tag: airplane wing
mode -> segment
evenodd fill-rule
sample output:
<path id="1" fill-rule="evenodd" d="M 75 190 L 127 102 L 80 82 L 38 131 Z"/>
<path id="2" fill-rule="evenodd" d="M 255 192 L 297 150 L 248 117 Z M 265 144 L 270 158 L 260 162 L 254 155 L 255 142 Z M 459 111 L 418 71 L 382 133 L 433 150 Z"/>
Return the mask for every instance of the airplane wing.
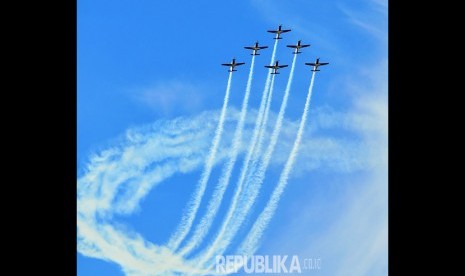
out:
<path id="1" fill-rule="evenodd" d="M 228 63 L 230 64 L 222 64 L 220 65 L 227 66 L 232 66 L 232 64 Z M 236 63 L 236 65 L 237 65 L 237 64 Z"/>
<path id="2" fill-rule="evenodd" d="M 288 67 L 288 65 L 279 65 L 278 68 L 281 68 Z"/>
<path id="3" fill-rule="evenodd" d="M 319 65 L 325 65 L 330 64 L 326 62 L 324 63 L 319 63 Z"/>
<path id="4" fill-rule="evenodd" d="M 267 46 L 262 46 L 257 48 L 261 49 L 265 49 L 269 47 Z"/>
<path id="5" fill-rule="evenodd" d="M 316 64 L 314 63 L 305 63 L 305 65 L 316 66 Z"/>
<path id="6" fill-rule="evenodd" d="M 285 47 L 293 48 L 297 48 L 297 46 L 295 45 L 288 45 Z"/>
<path id="7" fill-rule="evenodd" d="M 272 66 L 266 65 L 263 67 L 270 68 L 275 68 Z"/>
<path id="8" fill-rule="evenodd" d="M 253 47 L 252 47 L 247 46 L 243 48 L 247 49 L 254 50 L 254 47 Z"/>
<path id="9" fill-rule="evenodd" d="M 241 63 L 236 63 L 236 66 L 242 65 L 246 63 L 243 62 L 239 62 Z"/>
<path id="10" fill-rule="evenodd" d="M 310 46 L 311 45 L 301 45 L 300 47 L 302 48 Z"/>
<path id="11" fill-rule="evenodd" d="M 281 33 L 283 33 L 291 31 L 290 29 L 286 30 L 281 30 Z"/>
<path id="12" fill-rule="evenodd" d="M 268 30 L 267 32 L 273 33 L 277 33 L 277 31 L 273 30 Z"/>

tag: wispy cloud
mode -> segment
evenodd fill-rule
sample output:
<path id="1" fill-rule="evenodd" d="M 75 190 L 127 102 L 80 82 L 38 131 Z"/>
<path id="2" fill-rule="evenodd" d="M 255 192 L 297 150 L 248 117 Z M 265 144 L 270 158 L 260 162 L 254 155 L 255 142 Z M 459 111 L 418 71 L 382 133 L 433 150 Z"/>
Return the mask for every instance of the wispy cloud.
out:
<path id="1" fill-rule="evenodd" d="M 165 117 L 182 114 L 191 114 L 200 111 L 204 106 L 205 94 L 206 88 L 202 85 L 186 81 L 175 80 L 166 81 L 160 82 L 152 86 L 135 90 L 135 91 L 130 92 L 134 94 L 134 98 L 139 102 L 151 108 L 156 113 Z"/>
<path id="2" fill-rule="evenodd" d="M 364 12 L 364 10 L 356 9 L 346 6 L 345 4 L 339 3 L 339 9 L 348 19 L 351 23 L 355 25 L 368 32 L 369 35 L 378 39 L 384 43 L 388 42 L 387 41 L 387 0 L 366 0 L 370 7 L 370 12 Z"/>
<path id="3" fill-rule="evenodd" d="M 196 272 L 195 268 L 190 266 L 179 257 L 174 256 L 167 248 L 155 245 L 145 240 L 139 235 L 119 226 L 112 218 L 114 214 L 127 214 L 136 211 L 139 203 L 153 187 L 174 174 L 190 171 L 199 166 L 205 157 L 210 139 L 209 133 L 204 126 L 211 128 L 215 120 L 205 123 L 211 114 L 203 114 L 199 120 L 194 118 L 187 123 L 182 120 L 162 121 L 142 128 L 128 130 L 125 136 L 120 143 L 98 153 L 91 157 L 88 167 L 78 180 L 78 250 L 84 255 L 118 263 L 128 275 L 138 275 L 159 274 L 169 271 L 188 272 Z M 217 162 L 222 160 L 225 156 L 219 156 Z M 200 149 L 198 153 L 190 149 Z M 193 127 L 197 130 L 192 132 Z"/>

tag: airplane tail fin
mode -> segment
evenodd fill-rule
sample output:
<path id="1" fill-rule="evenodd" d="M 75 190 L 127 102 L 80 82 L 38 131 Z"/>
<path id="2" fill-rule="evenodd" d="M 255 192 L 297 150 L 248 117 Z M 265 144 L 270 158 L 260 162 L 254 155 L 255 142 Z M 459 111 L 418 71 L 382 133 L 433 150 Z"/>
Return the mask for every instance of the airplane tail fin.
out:
<path id="1" fill-rule="evenodd" d="M 310 71 L 316 72 L 321 70 L 318 69 L 316 70 L 312 70 Z"/>

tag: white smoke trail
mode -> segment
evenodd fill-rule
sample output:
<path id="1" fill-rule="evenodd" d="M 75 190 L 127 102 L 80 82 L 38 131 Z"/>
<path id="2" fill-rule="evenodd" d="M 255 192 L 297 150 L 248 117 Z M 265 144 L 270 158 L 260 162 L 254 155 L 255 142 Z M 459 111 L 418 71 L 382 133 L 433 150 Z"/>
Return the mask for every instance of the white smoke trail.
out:
<path id="1" fill-rule="evenodd" d="M 251 142 L 250 142 L 248 150 L 242 166 L 239 180 L 231 202 L 231 204 L 214 241 L 210 245 L 207 250 L 207 253 L 203 254 L 206 256 L 210 255 L 215 249 L 218 243 L 222 238 L 231 219 L 236 208 L 237 203 L 240 195 L 242 191 L 242 187 L 248 170 L 248 166 L 251 158 L 254 151 L 254 148 L 258 138 L 261 124 L 267 99 L 267 94 L 270 84 L 271 78 L 269 73 L 266 80 L 265 86 L 263 91 L 259 109 L 256 120 Z M 270 65 L 272 64 L 275 58 L 278 40 L 276 40 L 273 48 Z M 204 265 L 201 261 L 199 265 Z M 271 72 L 271 69 L 267 71 Z"/>
<path id="2" fill-rule="evenodd" d="M 223 130 L 224 122 L 227 110 L 231 85 L 232 75 L 232 70 L 229 75 L 226 91 L 220 116 L 208 157 L 205 163 L 203 172 L 193 196 L 187 206 L 187 211 L 182 218 L 177 230 L 171 237 L 168 243 L 168 247 L 174 250 L 176 249 L 187 234 L 192 225 L 199 207 L 209 179 L 214 163 Z"/>
<path id="3" fill-rule="evenodd" d="M 255 200 L 260 188 L 260 186 L 264 179 L 265 173 L 267 168 L 279 136 L 284 116 L 291 87 L 297 55 L 294 55 L 288 81 L 280 109 L 270 141 L 270 142 L 255 174 L 253 174 L 251 178 L 247 179 L 247 196 L 241 198 L 239 205 L 240 206 L 232 219 L 225 229 L 221 236 L 218 235 L 212 245 L 201 258 L 201 264 L 203 264 L 211 259 L 213 255 L 220 255 L 224 252 L 231 242 L 248 213 Z"/>
<path id="4" fill-rule="evenodd" d="M 291 171 L 297 155 L 301 141 L 310 105 L 310 103 L 314 82 L 315 72 L 313 72 L 306 100 L 304 109 L 294 145 L 290 153 L 287 161 L 279 179 L 278 184 L 275 188 L 265 208 L 258 218 L 244 241 L 239 248 L 238 254 L 252 255 L 255 251 L 258 243 L 262 235 L 273 215 L 278 205 L 281 196 L 288 182 L 288 178 Z"/>
<path id="5" fill-rule="evenodd" d="M 248 179 L 252 176 L 256 169 L 257 163 L 257 161 L 262 150 L 263 143 L 265 136 L 268 120 L 271 103 L 272 98 L 273 94 L 275 75 L 272 75 L 272 79 L 269 92 L 265 110 L 261 126 L 259 132 L 258 140 L 253 152 L 249 167 L 248 168 L 248 172 L 246 180 L 247 179 Z"/>
<path id="6" fill-rule="evenodd" d="M 211 226 L 218 211 L 226 189 L 228 185 L 240 149 L 244 125 L 247 113 L 247 109 L 249 97 L 252 85 L 255 58 L 255 54 L 252 57 L 249 74 L 239 120 L 235 131 L 231 150 L 229 154 L 229 158 L 223 169 L 222 174 L 213 193 L 205 214 L 197 225 L 194 234 L 185 246 L 179 253 L 184 256 L 197 247 L 202 241 Z"/>
<path id="7" fill-rule="evenodd" d="M 260 154 L 262 150 L 263 142 L 265 140 L 265 136 L 268 120 L 268 119 L 271 103 L 273 92 L 275 76 L 277 75 L 272 75 L 272 79 L 269 92 L 266 106 L 261 126 L 259 132 L 259 137 L 256 145 L 254 149 L 250 163 L 248 167 L 248 171 L 246 179 L 250 179 L 256 170 L 257 168 L 257 161 L 259 158 Z"/>

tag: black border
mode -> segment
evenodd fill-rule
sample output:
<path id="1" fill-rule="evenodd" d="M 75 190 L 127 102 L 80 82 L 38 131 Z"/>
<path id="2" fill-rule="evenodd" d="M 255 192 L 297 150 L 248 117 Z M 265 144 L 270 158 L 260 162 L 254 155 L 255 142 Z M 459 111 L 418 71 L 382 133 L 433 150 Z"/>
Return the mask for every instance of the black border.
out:
<path id="1" fill-rule="evenodd" d="M 15 269 L 22 275 L 26 269 L 32 271 L 26 275 L 36 275 L 42 272 L 54 275 L 76 275 L 77 271 L 76 215 L 77 109 L 77 0 L 20 3 L 16 12 L 6 7 L 5 12 L 11 13 L 12 21 L 5 27 L 14 28 L 14 38 L 4 39 L 4 44 L 13 45 L 12 53 L 8 51 L 7 56 L 12 58 L 17 73 L 17 77 L 7 91 L 14 99 L 4 100 L 4 105 L 14 108 L 15 112 L 11 112 L 4 117 L 4 121 L 16 127 L 6 135 L 14 141 L 6 143 L 6 150 L 12 149 L 14 159 L 5 160 L 18 168 L 15 172 L 7 170 L 15 176 L 8 179 L 19 179 L 17 183 L 6 183 L 15 190 L 6 201 L 13 200 L 17 203 L 5 212 L 9 214 L 14 211 L 13 219 L 6 221 L 16 237 L 13 244 L 14 253 L 6 252 L 14 259 L 20 260 L 24 265 L 15 265 Z"/>
<path id="2" fill-rule="evenodd" d="M 391 2 L 388 8 L 388 42 L 388 51 L 389 61 L 388 68 L 389 90 L 388 99 L 389 103 L 388 128 L 388 145 L 389 157 L 388 161 L 389 171 L 388 194 L 388 221 L 388 267 L 390 275 L 401 275 L 400 264 L 395 259 L 401 251 L 399 248 L 399 244 L 396 240 L 400 235 L 398 226 L 394 219 L 401 211 L 398 203 L 399 189 L 399 185 L 397 185 L 399 178 L 398 172 L 394 168 L 396 162 L 396 158 L 399 159 L 398 152 L 394 149 L 393 145 L 399 143 L 394 134 L 394 122 L 399 119 L 398 108 L 395 103 L 399 101 L 399 95 L 397 91 L 401 87 L 399 83 L 400 76 L 392 64 L 396 59 L 396 51 L 399 52 L 399 42 L 393 34 L 400 29 L 399 22 L 398 20 L 396 24 L 395 7 Z"/>
<path id="3" fill-rule="evenodd" d="M 430 210 L 439 204 L 436 199 L 432 202 L 438 195 L 427 194 L 439 190 L 431 187 L 441 182 L 436 182 L 435 175 L 437 171 L 434 164 L 433 148 L 436 142 L 429 139 L 436 136 L 436 129 L 430 119 L 435 112 L 441 96 L 433 97 L 430 93 L 434 85 L 435 71 L 431 64 L 440 41 L 435 40 L 431 30 L 438 27 L 433 26 L 439 19 L 433 19 L 427 13 L 428 5 L 406 5 L 400 1 L 389 0 L 389 141 L 389 275 L 421 275 L 423 271 L 430 273 L 435 270 L 445 268 L 445 264 L 431 261 L 432 256 L 442 253 L 433 248 L 433 238 L 439 234 L 431 232 L 438 220 L 430 215 L 437 212 Z"/>

